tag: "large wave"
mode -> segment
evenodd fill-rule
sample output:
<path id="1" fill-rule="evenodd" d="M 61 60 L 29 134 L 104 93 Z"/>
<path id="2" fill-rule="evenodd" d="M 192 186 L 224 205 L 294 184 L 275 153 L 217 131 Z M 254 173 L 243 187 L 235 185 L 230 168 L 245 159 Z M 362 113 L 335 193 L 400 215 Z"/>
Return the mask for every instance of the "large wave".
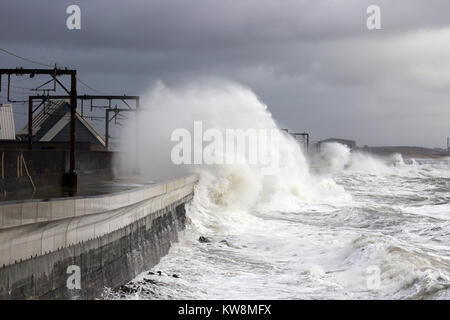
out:
<path id="1" fill-rule="evenodd" d="M 329 177 L 317 177 L 311 174 L 308 163 L 298 143 L 287 134 L 280 134 L 277 146 L 266 141 L 259 145 L 263 152 L 277 158 L 278 164 L 270 175 L 264 172 L 265 167 L 257 164 L 213 165 L 200 165 L 176 166 L 171 164 L 170 155 L 174 143 L 170 141 L 171 133 L 178 128 L 185 128 L 192 131 L 194 121 L 202 121 L 204 129 L 214 128 L 224 132 L 228 129 L 262 129 L 266 130 L 279 129 L 267 107 L 251 90 L 238 84 L 217 80 L 187 86 L 170 88 L 160 84 L 145 96 L 145 111 L 141 112 L 138 145 L 146 147 L 138 149 L 137 156 L 141 174 L 152 178 L 172 174 L 178 174 L 183 171 L 195 171 L 199 173 L 200 178 L 190 210 L 190 218 L 201 228 L 213 228 L 226 225 L 232 227 L 242 223 L 246 219 L 253 219 L 248 213 L 276 212 L 281 211 L 287 212 L 296 210 L 304 203 L 334 201 L 348 201 L 351 197 Z M 130 138 L 137 130 L 133 127 L 124 137 L 122 145 L 125 150 L 129 145 Z M 248 158 L 248 153 L 241 153 L 237 157 Z"/>

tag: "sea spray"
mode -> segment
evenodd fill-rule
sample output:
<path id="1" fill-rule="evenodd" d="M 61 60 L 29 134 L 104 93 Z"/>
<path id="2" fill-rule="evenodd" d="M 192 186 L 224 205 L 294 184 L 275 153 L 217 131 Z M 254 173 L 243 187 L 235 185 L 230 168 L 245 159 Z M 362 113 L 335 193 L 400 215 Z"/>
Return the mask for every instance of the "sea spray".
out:
<path id="1" fill-rule="evenodd" d="M 331 174 L 339 172 L 343 170 L 349 164 L 350 158 L 350 148 L 345 145 L 335 142 L 328 142 L 326 143 L 322 143 L 318 152 L 313 153 L 310 159 L 310 163 L 313 168 L 317 173 L 324 174 Z"/>
<path id="2" fill-rule="evenodd" d="M 329 174 L 333 175 L 345 170 L 352 172 L 357 172 L 378 175 L 386 175 L 399 173 L 398 169 L 405 168 L 405 163 L 400 153 L 396 153 L 389 155 L 381 156 L 368 153 L 361 149 L 351 150 L 348 146 L 335 142 L 327 142 L 321 144 L 318 152 L 311 153 L 310 161 L 310 165 L 314 172 L 315 173 L 323 175 Z"/>
<path id="3" fill-rule="evenodd" d="M 266 105 L 249 89 L 240 85 L 220 80 L 214 80 L 207 84 L 201 83 L 180 87 L 168 88 L 161 83 L 145 95 L 143 109 L 141 113 L 138 142 L 141 147 L 137 155 L 141 176 L 147 176 L 151 179 L 192 171 L 200 173 L 200 179 L 189 213 L 195 224 L 195 215 L 201 215 L 201 220 L 211 227 L 216 223 L 225 224 L 242 223 L 241 219 L 250 212 L 287 211 L 295 211 L 305 202 L 317 201 L 329 198 L 350 200 L 342 187 L 336 185 L 331 178 L 312 176 L 306 159 L 298 143 L 288 134 L 280 134 L 277 144 L 266 142 L 257 144 L 261 152 L 277 159 L 277 166 L 268 175 L 265 166 L 244 161 L 239 164 L 229 164 L 209 165 L 196 161 L 197 165 L 175 165 L 171 159 L 172 149 L 176 145 L 170 138 L 175 130 L 181 129 L 194 132 L 194 125 L 200 121 L 204 130 L 213 129 L 225 133 L 229 130 L 279 130 Z M 125 149 L 130 138 L 137 130 L 131 127 L 122 144 Z M 242 151 L 237 157 L 248 158 L 248 154 Z M 194 143 L 192 141 L 192 151 L 197 152 Z M 223 153 L 230 152 L 224 148 Z"/>

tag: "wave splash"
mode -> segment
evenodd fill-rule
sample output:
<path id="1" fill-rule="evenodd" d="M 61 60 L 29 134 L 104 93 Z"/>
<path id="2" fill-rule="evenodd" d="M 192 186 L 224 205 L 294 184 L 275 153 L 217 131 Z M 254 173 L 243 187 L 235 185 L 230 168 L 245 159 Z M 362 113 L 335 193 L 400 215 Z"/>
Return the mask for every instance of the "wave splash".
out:
<path id="1" fill-rule="evenodd" d="M 406 167 L 401 154 L 397 153 L 382 157 L 367 153 L 362 150 L 351 151 L 348 146 L 335 142 L 329 142 L 321 144 L 320 151 L 312 155 L 310 162 L 314 172 L 321 174 L 334 174 L 339 173 L 345 170 L 353 172 L 373 174 L 376 175 L 384 175 L 398 173 L 399 169 L 407 169 L 411 166 Z"/>
<path id="2" fill-rule="evenodd" d="M 194 171 L 199 173 L 200 180 L 196 190 L 194 199 L 189 211 L 192 220 L 199 218 L 201 224 L 210 226 L 230 219 L 241 224 L 244 217 L 250 213 L 286 211 L 295 211 L 304 203 L 334 201 L 350 201 L 350 196 L 328 176 L 317 177 L 311 173 L 308 162 L 299 145 L 293 138 L 286 134 L 280 134 L 276 149 L 274 145 L 268 142 L 259 143 L 259 148 L 263 148 L 263 153 L 275 156 L 279 164 L 271 174 L 265 173 L 262 166 L 253 164 L 225 165 L 197 165 L 181 166 L 169 165 L 170 148 L 174 145 L 169 139 L 174 129 L 183 128 L 192 130 L 194 121 L 202 121 L 204 130 L 214 128 L 224 132 L 228 129 L 263 129 L 269 131 L 278 127 L 267 107 L 251 90 L 238 84 L 220 80 L 213 80 L 180 87 L 168 88 L 161 83 L 148 93 L 143 100 L 147 102 L 141 115 L 141 123 L 139 135 L 139 145 L 146 145 L 145 150 L 139 150 L 138 161 L 142 174 L 153 177 L 164 174 L 178 174 L 184 171 Z M 136 132 L 136 128 L 131 128 L 123 140 L 122 146 L 126 149 L 129 136 Z M 244 152 L 237 157 L 248 158 L 248 154 Z"/>

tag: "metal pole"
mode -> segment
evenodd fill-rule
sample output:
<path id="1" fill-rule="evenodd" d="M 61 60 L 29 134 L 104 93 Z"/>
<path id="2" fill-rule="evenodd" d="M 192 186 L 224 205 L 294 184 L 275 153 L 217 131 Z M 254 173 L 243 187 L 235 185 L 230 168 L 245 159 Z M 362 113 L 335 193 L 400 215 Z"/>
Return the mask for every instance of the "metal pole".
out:
<path id="1" fill-rule="evenodd" d="M 7 101 L 10 102 L 11 102 L 10 99 L 10 74 L 8 74 L 8 78 L 7 93 Z"/>
<path id="2" fill-rule="evenodd" d="M 306 134 L 307 140 L 307 152 L 309 149 L 309 141 L 310 143 L 309 139 L 310 141 L 309 133 Z"/>
<path id="3" fill-rule="evenodd" d="M 76 85 L 76 71 L 71 72 L 71 79 L 70 102 L 71 107 L 70 118 L 70 163 L 69 174 L 75 174 L 75 146 L 76 134 L 75 130 L 76 118 L 77 98 Z"/>
<path id="4" fill-rule="evenodd" d="M 136 149 L 135 158 L 136 156 L 135 163 L 135 168 L 136 174 L 139 174 L 139 131 L 140 123 L 139 119 L 140 109 L 140 98 L 139 96 L 136 100 L 136 110 L 135 114 L 136 120 L 136 138 L 135 136 L 136 143 L 135 147 Z"/>
<path id="5" fill-rule="evenodd" d="M 33 98 L 29 97 L 28 116 L 28 147 L 31 151 L 32 147 L 32 136 L 33 130 L 32 131 L 33 116 L 32 103 L 32 99 Z"/>
<path id="6" fill-rule="evenodd" d="M 107 108 L 105 111 L 105 147 L 107 151 L 109 148 L 109 111 Z"/>

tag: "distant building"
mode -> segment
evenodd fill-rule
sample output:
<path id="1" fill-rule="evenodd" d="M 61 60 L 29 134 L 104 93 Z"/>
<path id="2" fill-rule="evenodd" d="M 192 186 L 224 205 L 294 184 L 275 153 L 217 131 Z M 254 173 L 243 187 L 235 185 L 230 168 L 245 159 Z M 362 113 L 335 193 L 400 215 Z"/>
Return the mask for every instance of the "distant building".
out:
<path id="1" fill-rule="evenodd" d="M 355 149 L 357 146 L 355 141 L 354 140 L 350 140 L 337 138 L 331 138 L 323 140 L 322 140 L 318 142 L 319 148 L 320 146 L 320 144 L 330 142 L 336 142 L 345 145 L 351 149 Z"/>
<path id="2" fill-rule="evenodd" d="M 41 142 L 66 143 L 70 142 L 70 104 L 65 101 L 61 100 L 59 101 L 51 102 L 43 107 L 37 115 L 33 119 L 33 142 Z M 97 131 L 92 123 L 87 119 L 82 117 L 77 110 L 76 115 L 76 121 L 75 125 L 76 131 L 76 143 L 88 143 L 95 146 L 105 148 L 105 142 L 101 134 Z M 27 141 L 28 137 L 28 124 L 17 134 L 18 139 L 22 141 Z"/>
<path id="3" fill-rule="evenodd" d="M 16 137 L 15 134 L 14 118 L 13 114 L 12 105 L 10 104 L 0 104 L 0 140 L 15 140 Z"/>

